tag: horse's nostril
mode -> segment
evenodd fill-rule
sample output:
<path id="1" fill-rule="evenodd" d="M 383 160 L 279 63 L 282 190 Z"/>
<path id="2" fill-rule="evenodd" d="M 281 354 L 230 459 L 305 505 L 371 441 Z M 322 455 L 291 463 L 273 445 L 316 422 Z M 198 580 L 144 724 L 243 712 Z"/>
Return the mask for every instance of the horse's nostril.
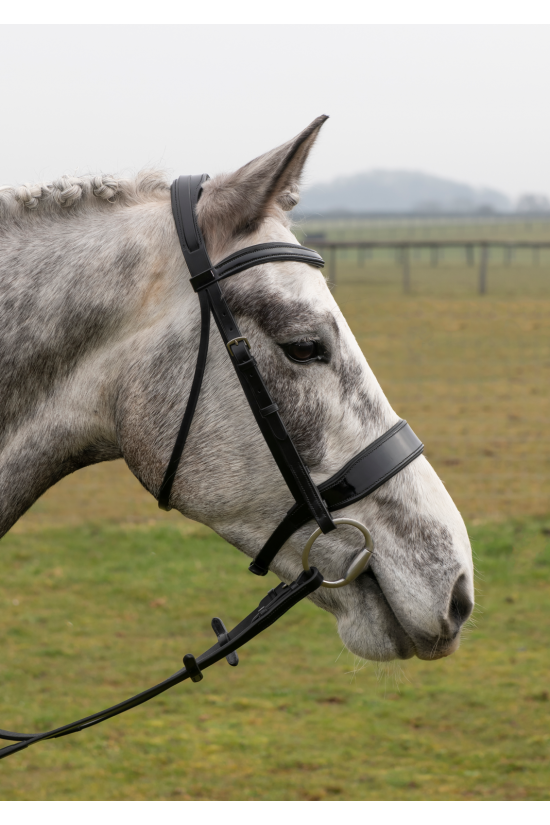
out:
<path id="1" fill-rule="evenodd" d="M 471 613 L 473 608 L 473 603 L 469 594 L 466 576 L 463 573 L 457 580 L 452 592 L 449 610 L 450 619 L 454 621 L 457 630 L 467 620 Z"/>

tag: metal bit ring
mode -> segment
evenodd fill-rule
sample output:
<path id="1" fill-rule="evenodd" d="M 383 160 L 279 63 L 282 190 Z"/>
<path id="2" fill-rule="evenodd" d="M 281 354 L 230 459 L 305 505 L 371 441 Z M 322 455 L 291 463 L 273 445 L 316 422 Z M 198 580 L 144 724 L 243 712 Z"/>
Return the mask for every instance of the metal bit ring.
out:
<path id="1" fill-rule="evenodd" d="M 363 535 L 365 539 L 365 547 L 354 560 L 348 569 L 345 578 L 334 581 L 323 580 L 321 587 L 336 588 L 344 586 L 350 583 L 360 575 L 367 567 L 374 550 L 374 543 L 371 534 L 365 526 L 356 520 L 345 518 L 334 519 L 334 524 L 338 525 L 343 524 L 350 525 L 358 529 Z M 308 562 L 309 553 L 315 541 L 323 533 L 320 527 L 309 538 L 304 548 L 302 555 L 302 562 L 305 572 L 310 570 Z"/>

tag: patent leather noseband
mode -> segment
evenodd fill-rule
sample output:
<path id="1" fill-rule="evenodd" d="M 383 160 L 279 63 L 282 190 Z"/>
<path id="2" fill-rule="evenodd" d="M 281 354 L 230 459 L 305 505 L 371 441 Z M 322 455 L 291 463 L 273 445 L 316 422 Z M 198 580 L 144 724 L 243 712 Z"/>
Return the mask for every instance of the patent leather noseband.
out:
<path id="1" fill-rule="evenodd" d="M 220 288 L 221 281 L 252 267 L 267 263 L 293 261 L 320 268 L 325 264 L 319 253 L 294 243 L 264 243 L 242 249 L 213 266 L 207 253 L 197 220 L 196 207 L 207 175 L 181 177 L 172 184 L 171 195 L 174 220 L 193 289 L 197 292 L 201 314 L 200 338 L 194 377 L 182 421 L 158 495 L 159 508 L 171 510 L 170 497 L 200 393 L 207 359 L 211 315 L 213 316 L 258 426 L 295 501 L 291 508 L 257 554 L 249 569 L 257 575 L 264 575 L 283 544 L 308 521 L 316 521 L 318 528 L 304 548 L 304 572 L 290 585 L 281 584 L 269 592 L 256 609 L 229 632 L 218 617 L 211 620 L 217 643 L 197 658 L 190 654 L 183 657 L 184 667 L 162 682 L 114 706 L 56 729 L 36 734 L 26 734 L 0 729 L 0 738 L 16 742 L 0 750 L 0 759 L 43 740 L 65 736 L 95 725 L 141 704 L 185 680 L 200 681 L 206 668 L 225 657 L 232 667 L 238 664 L 237 649 L 271 625 L 294 605 L 321 586 L 337 587 L 346 585 L 359 575 L 370 559 L 372 540 L 367 528 L 352 519 L 343 518 L 333 519 L 331 514 L 355 503 L 372 493 L 422 453 L 424 447 L 405 421 L 401 421 L 347 462 L 337 473 L 318 486 L 314 483 L 279 414 L 278 407 L 265 385 L 247 338 L 241 332 Z M 338 524 L 352 524 L 363 533 L 368 545 L 341 580 L 326 582 L 320 572 L 307 564 L 307 556 L 317 535 L 335 530 Z"/>

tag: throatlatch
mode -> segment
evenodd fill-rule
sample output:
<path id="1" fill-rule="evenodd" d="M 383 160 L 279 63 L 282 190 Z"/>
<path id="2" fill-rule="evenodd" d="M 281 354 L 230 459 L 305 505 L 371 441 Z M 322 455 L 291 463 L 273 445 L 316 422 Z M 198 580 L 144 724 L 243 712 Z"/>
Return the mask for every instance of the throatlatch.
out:
<path id="1" fill-rule="evenodd" d="M 269 592 L 256 609 L 228 633 L 220 618 L 211 620 L 218 643 L 196 658 L 190 653 L 183 657 L 184 667 L 162 682 L 116 705 L 67 725 L 40 734 L 24 734 L 0 729 L 0 738 L 16 743 L 0 749 L 0 760 L 40 741 L 65 736 L 95 725 L 140 705 L 186 679 L 201 682 L 204 670 L 225 657 L 232 667 L 238 664 L 237 650 L 276 621 L 293 606 L 320 587 L 339 587 L 347 585 L 365 570 L 373 551 L 373 542 L 367 527 L 351 519 L 341 518 L 333 520 L 331 513 L 361 500 L 382 485 L 422 453 L 424 447 L 405 421 L 401 421 L 345 464 L 341 470 L 319 486 L 315 485 L 290 436 L 264 383 L 246 337 L 242 335 L 220 289 L 219 281 L 262 263 L 285 261 L 295 261 L 321 268 L 325 264 L 319 253 L 296 244 L 284 243 L 259 244 L 238 251 L 214 266 L 210 262 L 197 221 L 196 208 L 202 187 L 208 175 L 181 177 L 171 185 L 172 210 L 183 254 L 191 277 L 190 281 L 199 298 L 201 314 L 201 330 L 194 378 L 180 428 L 158 495 L 159 508 L 170 510 L 170 495 L 201 390 L 207 357 L 211 312 L 214 318 L 258 425 L 283 477 L 296 502 L 259 552 L 249 568 L 255 574 L 264 575 L 283 544 L 308 521 L 313 520 L 319 525 L 304 548 L 303 559 L 304 572 L 290 585 L 280 584 Z M 366 544 L 343 577 L 335 581 L 325 581 L 316 567 L 309 567 L 308 558 L 312 544 L 320 534 L 335 530 L 338 524 L 353 525 L 363 533 Z"/>

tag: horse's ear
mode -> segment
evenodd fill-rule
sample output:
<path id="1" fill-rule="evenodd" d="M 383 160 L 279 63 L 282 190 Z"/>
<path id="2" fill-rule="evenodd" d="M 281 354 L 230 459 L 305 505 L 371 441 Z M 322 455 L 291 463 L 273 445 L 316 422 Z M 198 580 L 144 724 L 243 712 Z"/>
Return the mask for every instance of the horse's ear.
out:
<path id="1" fill-rule="evenodd" d="M 203 193 L 198 205 L 197 212 L 201 228 L 207 240 L 225 243 L 235 234 L 253 230 L 264 217 L 278 209 L 288 211 L 298 204 L 300 179 L 306 160 L 321 127 L 329 116 L 323 115 L 316 119 L 296 137 L 279 147 L 253 160 L 234 173 L 217 176 L 204 185 Z"/>

